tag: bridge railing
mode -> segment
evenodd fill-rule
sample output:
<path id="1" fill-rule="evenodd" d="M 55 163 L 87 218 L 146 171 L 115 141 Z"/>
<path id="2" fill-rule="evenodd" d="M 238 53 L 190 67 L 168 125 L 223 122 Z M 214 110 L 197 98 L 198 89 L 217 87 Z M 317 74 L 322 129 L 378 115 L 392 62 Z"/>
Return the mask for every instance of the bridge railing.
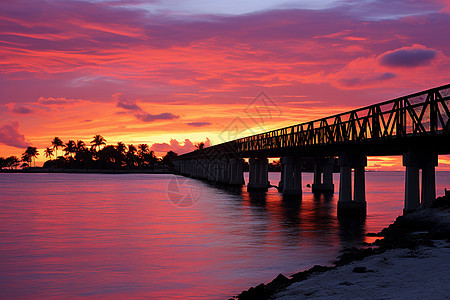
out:
<path id="1" fill-rule="evenodd" d="M 406 96 L 332 116 L 280 129 L 235 140 L 232 145 L 238 152 L 262 150 L 331 144 L 348 143 L 367 140 L 384 139 L 411 136 L 435 135 L 450 132 L 450 84 L 443 86 Z"/>

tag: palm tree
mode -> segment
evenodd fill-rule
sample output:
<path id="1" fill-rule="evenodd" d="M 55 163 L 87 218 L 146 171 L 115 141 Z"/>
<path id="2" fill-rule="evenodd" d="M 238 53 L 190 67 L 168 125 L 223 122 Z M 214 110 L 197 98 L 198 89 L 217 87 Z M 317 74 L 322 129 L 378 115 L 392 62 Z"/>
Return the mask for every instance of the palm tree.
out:
<path id="1" fill-rule="evenodd" d="M 126 150 L 126 146 L 124 143 L 120 142 L 118 142 L 116 147 L 117 153 L 117 158 L 116 165 L 117 163 L 118 167 L 121 167 L 123 162 L 125 161 Z"/>
<path id="2" fill-rule="evenodd" d="M 47 147 L 44 151 L 45 157 L 48 158 L 50 157 L 50 161 L 51 159 L 51 158 L 53 155 L 53 149 L 49 147 Z"/>
<path id="3" fill-rule="evenodd" d="M 170 151 L 166 153 L 166 154 L 163 158 L 163 163 L 167 165 L 171 168 L 173 168 L 173 161 L 178 155 L 178 154 L 172 151 Z"/>
<path id="4" fill-rule="evenodd" d="M 34 166 L 35 168 L 35 158 L 39 155 L 38 151 L 36 147 L 32 147 L 30 146 L 26 149 L 25 153 L 29 155 L 30 158 L 33 158 Z"/>
<path id="5" fill-rule="evenodd" d="M 142 156 L 147 153 L 148 153 L 149 149 L 149 148 L 148 144 L 139 144 L 138 147 L 139 151 L 138 149 L 138 153 L 141 157 Z"/>
<path id="6" fill-rule="evenodd" d="M 106 140 L 100 135 L 95 135 L 90 143 L 91 143 L 93 148 L 96 150 L 98 150 L 96 149 L 101 147 L 99 146 L 106 145 Z"/>
<path id="7" fill-rule="evenodd" d="M 30 155 L 29 154 L 24 152 L 22 155 L 21 159 L 22 163 L 23 161 L 22 168 L 29 167 L 30 167 L 31 159 Z"/>
<path id="8" fill-rule="evenodd" d="M 52 143 L 53 147 L 56 151 L 56 157 L 58 157 L 57 154 L 57 150 L 59 147 L 63 147 L 64 143 L 63 144 L 62 140 L 57 137 L 55 137 L 51 143 Z"/>
<path id="9" fill-rule="evenodd" d="M 70 154 L 73 159 L 72 153 L 75 153 L 76 151 L 76 145 L 74 141 L 73 140 L 69 140 L 69 141 L 65 146 L 63 150 L 66 152 L 66 155 Z"/>
<path id="10" fill-rule="evenodd" d="M 76 144 L 76 151 L 79 152 L 80 152 L 86 149 L 86 145 L 82 140 L 78 140 Z"/>
<path id="11" fill-rule="evenodd" d="M 149 146 L 146 144 L 139 144 L 138 147 L 138 154 L 140 162 L 141 170 L 142 168 L 142 166 L 145 160 L 145 158 L 149 151 Z"/>
<path id="12" fill-rule="evenodd" d="M 128 146 L 128 150 L 126 154 L 127 163 L 128 167 L 133 166 L 134 168 L 136 160 L 136 155 L 137 149 L 133 144 L 129 144 Z"/>
<path id="13" fill-rule="evenodd" d="M 200 143 L 195 144 L 195 146 L 197 149 L 198 150 L 203 150 L 205 148 L 205 144 L 204 142 L 200 142 Z"/>

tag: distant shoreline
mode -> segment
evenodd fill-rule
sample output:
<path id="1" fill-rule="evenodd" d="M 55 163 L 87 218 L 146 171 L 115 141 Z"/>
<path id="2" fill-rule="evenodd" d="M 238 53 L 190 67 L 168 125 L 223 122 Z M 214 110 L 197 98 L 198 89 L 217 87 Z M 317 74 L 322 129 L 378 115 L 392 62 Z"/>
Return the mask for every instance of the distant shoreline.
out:
<path id="1" fill-rule="evenodd" d="M 0 173 L 34 173 L 32 174 L 41 173 L 77 173 L 75 174 L 81 173 L 104 174 L 174 174 L 174 172 L 170 170 L 166 169 L 145 170 L 131 170 L 97 169 L 54 169 L 35 167 L 37 168 L 24 169 L 12 170 L 8 170 L 4 169 L 0 171 Z"/>

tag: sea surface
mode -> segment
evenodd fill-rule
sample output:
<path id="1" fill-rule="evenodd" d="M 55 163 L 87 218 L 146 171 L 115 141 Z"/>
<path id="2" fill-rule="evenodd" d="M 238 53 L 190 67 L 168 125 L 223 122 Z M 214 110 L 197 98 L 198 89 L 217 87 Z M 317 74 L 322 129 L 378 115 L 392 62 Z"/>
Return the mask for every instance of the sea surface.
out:
<path id="1" fill-rule="evenodd" d="M 379 231 L 403 212 L 404 172 L 366 172 L 366 183 L 368 215 L 365 220 L 338 220 L 336 216 L 336 203 L 338 199 L 338 174 L 334 174 L 336 194 L 328 196 L 314 196 L 306 185 L 312 182 L 312 174 L 303 174 L 303 200 L 283 200 L 277 190 L 272 188 L 267 193 L 249 194 L 244 187 L 240 190 L 225 189 L 196 180 L 168 174 L 0 174 L 0 299 L 58 299 L 62 298 L 115 299 L 226 299 L 262 282 L 266 283 L 281 273 L 287 276 L 318 264 L 331 264 L 344 248 L 356 246 L 367 240 L 366 233 Z M 445 187 L 450 188 L 450 172 L 436 172 L 437 195 L 443 195 Z M 280 173 L 269 173 L 271 184 L 278 184 Z"/>

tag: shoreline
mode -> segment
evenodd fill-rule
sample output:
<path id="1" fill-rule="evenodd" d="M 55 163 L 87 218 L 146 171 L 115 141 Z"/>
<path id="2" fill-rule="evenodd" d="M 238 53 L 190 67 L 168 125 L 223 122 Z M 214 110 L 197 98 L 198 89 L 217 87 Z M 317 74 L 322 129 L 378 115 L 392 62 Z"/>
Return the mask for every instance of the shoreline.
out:
<path id="1" fill-rule="evenodd" d="M 0 171 L 0 173 L 23 173 L 25 174 L 30 173 L 34 174 L 43 173 L 79 173 L 102 174 L 174 174 L 174 172 L 169 170 L 162 169 L 148 170 L 125 170 L 103 169 L 59 169 L 37 168 L 32 168 L 28 170 L 8 170 L 4 169 Z"/>
<path id="2" fill-rule="evenodd" d="M 373 285 L 375 290 L 379 290 L 378 281 L 388 273 L 392 276 L 392 265 L 398 264 L 397 269 L 409 268 L 414 270 L 403 270 L 402 272 L 412 277 L 412 273 L 419 277 L 422 275 L 413 259 L 422 260 L 439 255 L 436 252 L 440 251 L 450 258 L 450 197 L 443 196 L 436 199 L 431 207 L 423 209 L 398 217 L 394 222 L 376 234 L 368 233 L 367 236 L 381 237 L 372 243 L 364 245 L 358 248 L 347 249 L 333 262 L 333 266 L 324 266 L 316 265 L 306 270 L 293 274 L 289 278 L 281 274 L 267 284 L 262 283 L 256 287 L 252 287 L 229 299 L 247 300 L 260 299 L 314 299 L 318 297 L 331 298 L 354 298 L 355 291 L 352 289 L 361 289 Z M 392 293 L 407 293 L 400 288 L 395 289 L 392 285 L 386 284 L 385 288 L 390 288 Z M 400 263 L 402 257 L 410 257 L 406 267 Z M 366 294 L 359 297 L 373 298 L 375 295 Z M 386 266 L 380 265 L 379 261 L 386 262 Z M 442 267 L 444 263 L 435 263 Z M 374 282 L 369 281 L 372 275 Z M 392 299 L 398 297 L 392 294 Z M 418 284 L 417 289 L 423 286 Z M 450 285 L 447 290 L 450 294 Z M 449 272 L 447 267 L 444 272 Z M 437 278 L 442 278 L 436 273 Z M 411 277 L 405 279 L 411 281 Z M 385 300 L 386 295 L 382 295 Z"/>

